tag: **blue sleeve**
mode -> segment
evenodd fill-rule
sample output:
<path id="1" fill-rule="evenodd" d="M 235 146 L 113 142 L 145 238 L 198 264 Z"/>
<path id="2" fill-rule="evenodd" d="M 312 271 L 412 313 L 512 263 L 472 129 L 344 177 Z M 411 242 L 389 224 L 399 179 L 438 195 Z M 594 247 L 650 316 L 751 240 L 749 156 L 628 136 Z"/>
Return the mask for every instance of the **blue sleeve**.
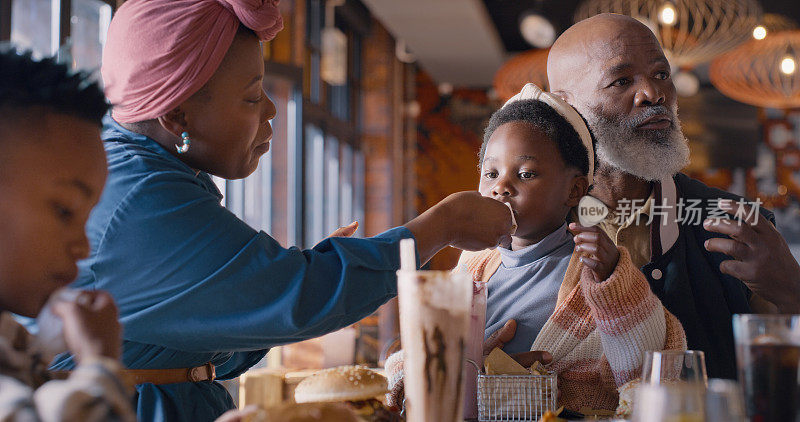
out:
<path id="1" fill-rule="evenodd" d="M 285 248 L 265 233 L 255 231 L 219 204 L 218 199 L 201 186 L 189 175 L 176 172 L 153 173 L 137 183 L 118 203 L 93 254 L 90 270 L 96 288 L 110 291 L 117 301 L 126 339 L 186 351 L 208 352 L 256 350 L 315 337 L 351 324 L 370 314 L 396 294 L 396 271 L 399 266 L 399 240 L 413 235 L 401 226 L 369 239 L 333 238 L 324 240 L 311 249 Z"/>

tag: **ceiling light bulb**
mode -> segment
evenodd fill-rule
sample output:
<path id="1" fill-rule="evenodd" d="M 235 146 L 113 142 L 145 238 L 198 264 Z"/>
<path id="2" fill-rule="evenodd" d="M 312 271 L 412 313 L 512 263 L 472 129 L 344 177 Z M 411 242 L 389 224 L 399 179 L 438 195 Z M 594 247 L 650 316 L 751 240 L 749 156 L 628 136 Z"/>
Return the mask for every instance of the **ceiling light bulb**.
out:
<path id="1" fill-rule="evenodd" d="M 786 75 L 791 75 L 795 73 L 796 69 L 796 63 L 794 58 L 790 56 L 785 56 L 782 60 L 780 64 L 780 68 L 782 73 Z"/>
<path id="2" fill-rule="evenodd" d="M 678 71 L 672 77 L 674 85 L 678 94 L 683 97 L 691 97 L 699 92 L 700 84 L 698 79 L 692 72 L 686 71 Z"/>
<path id="3" fill-rule="evenodd" d="M 448 96 L 452 94 L 454 89 L 453 85 L 447 82 L 443 82 L 438 85 L 438 91 L 441 96 Z"/>
<path id="4" fill-rule="evenodd" d="M 753 38 L 757 39 L 758 40 L 762 40 L 766 37 L 767 33 L 766 29 L 763 25 L 759 25 L 754 28 L 753 33 Z"/>
<path id="5" fill-rule="evenodd" d="M 672 3 L 667 2 L 663 5 L 658 14 L 658 19 L 662 24 L 670 26 L 674 25 L 676 22 L 677 13 L 675 8 Z"/>
<path id="6" fill-rule="evenodd" d="M 557 35 L 555 28 L 550 21 L 540 14 L 530 13 L 524 16 L 520 22 L 520 32 L 523 38 L 532 46 L 538 48 L 546 48 L 551 46 L 555 40 Z"/>

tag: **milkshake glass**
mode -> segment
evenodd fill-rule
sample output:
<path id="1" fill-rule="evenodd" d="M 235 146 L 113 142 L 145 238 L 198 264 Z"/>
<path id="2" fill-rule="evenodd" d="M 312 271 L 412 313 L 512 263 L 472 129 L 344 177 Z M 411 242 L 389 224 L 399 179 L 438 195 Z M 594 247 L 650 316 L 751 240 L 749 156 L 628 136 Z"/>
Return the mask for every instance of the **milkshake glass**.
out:
<path id="1" fill-rule="evenodd" d="M 460 272 L 399 270 L 398 275 L 398 289 L 401 337 L 404 353 L 404 371 L 405 405 L 408 422 L 453 422 L 463 420 L 464 376 L 464 366 L 473 292 L 473 282 L 468 273 Z"/>

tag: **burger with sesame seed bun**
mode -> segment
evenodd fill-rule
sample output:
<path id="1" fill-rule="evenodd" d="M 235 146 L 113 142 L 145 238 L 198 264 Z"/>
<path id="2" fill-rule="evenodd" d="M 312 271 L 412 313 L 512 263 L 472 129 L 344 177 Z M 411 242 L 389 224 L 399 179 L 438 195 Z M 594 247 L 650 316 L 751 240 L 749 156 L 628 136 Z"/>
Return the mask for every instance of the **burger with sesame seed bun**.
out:
<path id="1" fill-rule="evenodd" d="M 342 402 L 355 411 L 365 422 L 389 422 L 402 421 L 400 416 L 386 408 L 378 398 L 388 392 L 386 377 L 366 367 L 357 365 L 358 366 L 344 366 L 323 370 L 305 379 L 298 384 L 295 390 L 295 402 L 300 403 L 319 403 Z"/>

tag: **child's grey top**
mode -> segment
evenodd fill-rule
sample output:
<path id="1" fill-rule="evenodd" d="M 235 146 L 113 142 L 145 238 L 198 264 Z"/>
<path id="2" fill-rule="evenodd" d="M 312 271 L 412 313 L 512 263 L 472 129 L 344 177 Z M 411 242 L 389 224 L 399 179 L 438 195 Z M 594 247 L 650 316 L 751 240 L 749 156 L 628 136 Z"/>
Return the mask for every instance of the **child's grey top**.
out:
<path id="1" fill-rule="evenodd" d="M 503 262 L 489 280 L 485 336 L 501 328 L 508 319 L 515 319 L 517 323 L 516 336 L 503 348 L 508 354 L 529 351 L 532 344 L 544 324 L 554 311 L 559 290 L 574 248 L 573 236 L 566 230 L 566 223 L 534 245 L 515 251 L 498 247 Z"/>

